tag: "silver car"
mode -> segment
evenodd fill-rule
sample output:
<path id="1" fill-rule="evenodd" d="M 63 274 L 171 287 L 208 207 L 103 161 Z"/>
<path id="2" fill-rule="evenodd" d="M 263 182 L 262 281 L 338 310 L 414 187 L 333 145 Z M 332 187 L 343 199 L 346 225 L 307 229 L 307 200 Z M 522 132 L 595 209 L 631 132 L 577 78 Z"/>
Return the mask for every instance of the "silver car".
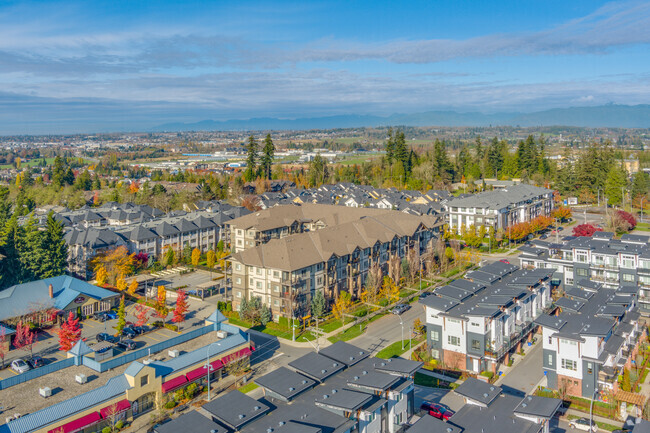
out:
<path id="1" fill-rule="evenodd" d="M 579 418 L 570 421 L 569 424 L 570 428 L 580 430 L 586 431 L 597 432 L 598 431 L 598 427 L 595 421 L 591 421 L 591 429 L 590 427 L 590 423 L 589 419 L 585 418 Z"/>
<path id="2" fill-rule="evenodd" d="M 12 360 L 11 366 L 12 370 L 18 373 L 23 373 L 31 369 L 28 363 L 22 359 L 17 359 L 13 361 Z"/>

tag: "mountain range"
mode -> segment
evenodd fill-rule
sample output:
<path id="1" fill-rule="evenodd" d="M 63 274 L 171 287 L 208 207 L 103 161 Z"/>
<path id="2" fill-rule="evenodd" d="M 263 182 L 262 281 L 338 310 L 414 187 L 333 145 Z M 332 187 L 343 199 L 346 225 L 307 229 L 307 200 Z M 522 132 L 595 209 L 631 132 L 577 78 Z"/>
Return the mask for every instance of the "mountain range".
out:
<path id="1" fill-rule="evenodd" d="M 347 115 L 286 119 L 266 117 L 262 118 L 236 119 L 220 121 L 205 120 L 194 123 L 168 123 L 152 128 L 152 131 L 189 131 L 212 130 L 298 130 L 388 126 L 508 126 L 534 127 L 539 126 L 611 127 L 630 128 L 650 128 L 650 105 L 646 104 L 633 106 L 627 105 L 608 104 L 600 106 L 559 108 L 527 113 L 520 112 L 487 114 L 478 112 L 432 111 L 410 114 L 394 114 L 389 116 L 355 115 Z"/>

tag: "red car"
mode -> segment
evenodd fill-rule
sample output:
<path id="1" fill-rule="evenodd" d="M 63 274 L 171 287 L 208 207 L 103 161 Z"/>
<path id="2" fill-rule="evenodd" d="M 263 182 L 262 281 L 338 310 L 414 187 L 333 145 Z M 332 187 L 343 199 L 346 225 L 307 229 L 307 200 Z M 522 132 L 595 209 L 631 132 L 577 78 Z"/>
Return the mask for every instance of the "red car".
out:
<path id="1" fill-rule="evenodd" d="M 455 414 L 443 406 L 439 404 L 425 401 L 421 404 L 421 410 L 426 411 L 430 415 L 436 418 L 447 421 Z"/>

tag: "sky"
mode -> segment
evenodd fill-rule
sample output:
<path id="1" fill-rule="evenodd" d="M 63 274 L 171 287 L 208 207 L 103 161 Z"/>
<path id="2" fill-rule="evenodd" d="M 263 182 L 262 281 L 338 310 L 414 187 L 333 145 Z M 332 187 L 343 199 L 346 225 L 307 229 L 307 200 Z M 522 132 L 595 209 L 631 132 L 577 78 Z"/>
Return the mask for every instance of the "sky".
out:
<path id="1" fill-rule="evenodd" d="M 263 117 L 296 118 L 357 114 L 384 115 L 440 110 L 467 112 L 529 112 L 561 107 L 600 105 L 610 103 L 635 105 L 650 103 L 650 1 L 549 0 L 305 1 L 84 0 L 0 1 L 0 134 L 144 130 L 169 122 L 191 122 Z"/>

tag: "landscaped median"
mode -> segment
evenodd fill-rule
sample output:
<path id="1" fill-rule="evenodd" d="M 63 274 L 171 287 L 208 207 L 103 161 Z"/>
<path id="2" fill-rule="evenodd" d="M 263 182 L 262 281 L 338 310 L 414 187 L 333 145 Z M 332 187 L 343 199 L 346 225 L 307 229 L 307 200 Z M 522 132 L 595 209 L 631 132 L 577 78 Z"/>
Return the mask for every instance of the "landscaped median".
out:
<path id="1" fill-rule="evenodd" d="M 400 340 L 391 344 L 380 351 L 375 355 L 378 358 L 386 359 L 396 357 L 398 357 L 413 347 L 417 346 L 419 344 L 424 340 L 424 336 L 419 336 L 412 339 Z"/>

